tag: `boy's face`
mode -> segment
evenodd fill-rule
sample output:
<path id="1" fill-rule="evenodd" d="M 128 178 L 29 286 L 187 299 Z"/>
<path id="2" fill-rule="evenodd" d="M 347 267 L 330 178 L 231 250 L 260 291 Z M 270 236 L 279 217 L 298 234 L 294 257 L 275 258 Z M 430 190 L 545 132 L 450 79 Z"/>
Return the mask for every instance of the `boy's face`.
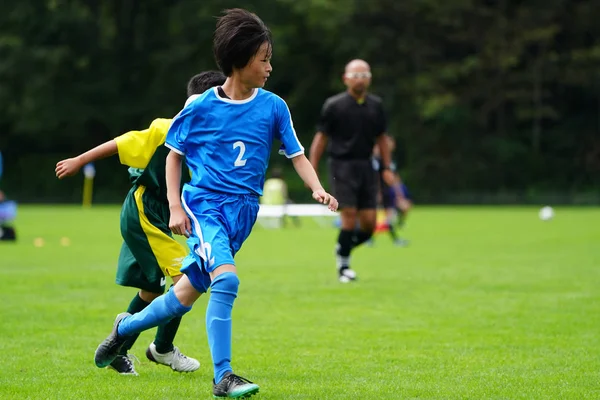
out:
<path id="1" fill-rule="evenodd" d="M 271 46 L 268 42 L 264 42 L 261 46 L 256 54 L 245 67 L 240 70 L 241 81 L 251 87 L 264 87 L 267 79 L 270 75 L 272 68 L 270 61 L 271 57 Z"/>

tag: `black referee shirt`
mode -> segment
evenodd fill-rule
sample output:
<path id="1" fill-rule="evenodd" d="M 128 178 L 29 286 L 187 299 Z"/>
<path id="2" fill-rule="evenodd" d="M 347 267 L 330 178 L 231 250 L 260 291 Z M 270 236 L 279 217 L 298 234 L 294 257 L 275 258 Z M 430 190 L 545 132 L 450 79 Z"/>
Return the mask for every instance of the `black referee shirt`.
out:
<path id="1" fill-rule="evenodd" d="M 376 138 L 383 134 L 387 129 L 385 116 L 380 98 L 371 94 L 367 94 L 363 102 L 359 103 L 347 92 L 343 92 L 327 99 L 323 105 L 318 130 L 328 137 L 327 151 L 330 158 L 341 160 L 367 160 L 371 157 Z"/>

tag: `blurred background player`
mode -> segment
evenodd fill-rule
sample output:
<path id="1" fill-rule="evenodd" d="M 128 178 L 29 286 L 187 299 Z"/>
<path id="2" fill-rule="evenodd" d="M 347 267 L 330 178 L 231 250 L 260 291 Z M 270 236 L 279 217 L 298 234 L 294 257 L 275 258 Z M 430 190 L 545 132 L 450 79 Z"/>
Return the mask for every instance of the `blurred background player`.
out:
<path id="1" fill-rule="evenodd" d="M 380 203 L 384 211 L 385 215 L 383 230 L 387 230 L 396 246 L 405 246 L 409 244 L 408 240 L 400 238 L 396 232 L 396 226 L 402 227 L 409 211 L 412 207 L 412 201 L 408 189 L 399 176 L 395 162 L 390 161 L 390 169 L 394 174 L 394 181 L 392 185 L 388 185 L 383 178 L 381 166 L 382 164 L 379 146 L 375 145 L 373 153 L 373 168 L 380 174 Z M 391 153 L 395 152 L 396 146 L 395 139 L 386 133 L 385 136 Z"/>
<path id="2" fill-rule="evenodd" d="M 165 276 L 170 276 L 175 284 L 181 277 L 181 263 L 189 251 L 174 239 L 168 225 L 170 214 L 166 195 L 165 164 L 169 150 L 164 144 L 172 119 L 155 119 L 147 130 L 139 131 L 130 131 L 77 157 L 61 161 L 57 164 L 56 174 L 59 179 L 76 174 L 86 163 L 118 153 L 121 164 L 130 166 L 129 173 L 133 186 L 126 197 L 121 211 L 121 233 L 124 239 L 118 261 L 116 283 L 123 286 L 131 286 L 139 289 L 126 311 L 132 314 L 141 311 L 164 292 L 166 281 Z M 199 369 L 199 362 L 183 354 L 172 344 L 182 318 L 176 317 L 158 328 L 154 342 L 147 348 L 146 355 L 151 361 L 168 366 L 179 372 L 190 372 Z M 208 89 L 224 83 L 225 77 L 221 72 L 207 71 L 193 77 L 187 84 L 188 104 Z M 132 335 L 109 367 L 122 374 L 138 375 L 127 354 L 139 335 Z M 182 176 L 182 180 L 187 181 L 187 170 Z"/>
<path id="3" fill-rule="evenodd" d="M 371 82 L 371 72 L 369 64 L 365 61 L 356 59 L 351 61 L 346 65 L 343 80 L 348 90 L 327 99 L 323 105 L 318 130 L 310 147 L 310 160 L 315 170 L 326 147 L 329 160 L 329 176 L 331 193 L 338 199 L 341 212 L 341 227 L 336 247 L 338 278 L 340 282 L 346 283 L 356 279 L 356 272 L 350 268 L 350 254 L 353 249 L 370 239 L 375 229 L 376 221 L 377 196 L 379 189 L 377 172 L 373 170 L 371 158 L 375 142 L 380 146 L 382 177 L 389 185 L 393 185 L 395 178 L 389 167 L 391 159 L 387 141 L 383 135 L 387 128 L 386 118 L 380 98 L 367 92 Z M 355 230 L 358 220 L 359 230 Z"/>
<path id="4" fill-rule="evenodd" d="M 16 241 L 16 232 L 12 222 L 16 216 L 16 202 L 8 200 L 2 190 L 0 190 L 0 241 Z M 2 177 L 3 171 L 3 164 L 2 155 L 0 152 L 0 182 Z"/>
<path id="5" fill-rule="evenodd" d="M 283 214 L 278 220 L 278 227 L 285 227 L 288 216 L 286 214 L 286 205 L 292 203 L 289 198 L 287 185 L 283 177 L 283 173 L 282 169 L 278 167 L 274 167 L 271 171 L 270 176 L 264 183 L 263 194 L 260 200 L 260 205 L 274 205 L 283 207 Z M 300 226 L 300 219 L 296 216 L 291 216 L 292 221 L 296 227 Z"/>

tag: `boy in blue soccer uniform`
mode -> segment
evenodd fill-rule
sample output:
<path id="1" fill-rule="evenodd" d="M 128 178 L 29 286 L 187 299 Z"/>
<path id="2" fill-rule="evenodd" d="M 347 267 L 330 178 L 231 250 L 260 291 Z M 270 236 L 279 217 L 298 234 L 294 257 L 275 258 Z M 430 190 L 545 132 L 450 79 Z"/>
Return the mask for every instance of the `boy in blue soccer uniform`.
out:
<path id="1" fill-rule="evenodd" d="M 117 265 L 116 284 L 138 288 L 126 311 L 132 314 L 141 311 L 165 291 L 166 277 L 170 277 L 175 284 L 182 276 L 181 263 L 189 251 L 172 236 L 168 225 L 170 216 L 167 198 L 167 189 L 165 179 L 166 160 L 169 150 L 164 145 L 172 119 L 156 118 L 147 129 L 130 131 L 75 157 L 59 161 L 56 168 L 56 176 L 60 179 L 76 175 L 87 163 L 118 154 L 121 163 L 128 166 L 132 187 L 126 197 L 122 207 L 120 224 L 123 241 Z M 158 328 L 155 340 L 147 347 L 146 354 L 148 359 L 159 364 L 166 365 L 179 372 L 191 372 L 197 370 L 201 364 L 195 359 L 184 355 L 173 343 L 182 318 L 174 318 Z M 220 71 L 205 71 L 191 78 L 187 87 L 188 103 L 210 88 L 224 83 L 226 78 Z M 120 353 L 108 367 L 123 375 L 138 375 L 128 353 L 138 337 L 134 334 L 122 347 Z M 184 174 L 183 181 L 187 181 L 188 175 Z"/>
<path id="2" fill-rule="evenodd" d="M 191 252 L 184 262 L 184 275 L 168 293 L 156 299 L 143 311 L 134 315 L 124 313 L 117 316 L 111 334 L 99 345 L 95 355 L 96 366 L 102 367 L 110 363 L 128 337 L 186 313 L 202 293 L 212 289 L 205 317 L 208 339 L 214 366 L 213 395 L 218 398 L 235 398 L 248 397 L 258 392 L 259 386 L 233 373 L 231 366 L 231 317 L 234 300 L 237 296 L 239 282 L 233 258 L 249 234 L 256 219 L 271 148 L 274 140 L 281 141 L 298 174 L 312 191 L 314 200 L 327 205 L 334 212 L 337 208 L 337 200 L 325 192 L 295 133 L 288 107 L 280 97 L 262 89 L 272 70 L 270 62 L 272 48 L 270 31 L 256 15 L 241 9 L 228 10 L 218 21 L 214 37 L 214 53 L 219 66 L 228 78 L 222 86 L 205 93 L 185 107 L 175 119 L 167 135 L 166 145 L 172 150 L 167 157 L 166 178 L 171 216 L 169 225 L 174 233 L 187 236 Z M 179 197 L 181 166 L 183 155 L 193 177 Z"/>

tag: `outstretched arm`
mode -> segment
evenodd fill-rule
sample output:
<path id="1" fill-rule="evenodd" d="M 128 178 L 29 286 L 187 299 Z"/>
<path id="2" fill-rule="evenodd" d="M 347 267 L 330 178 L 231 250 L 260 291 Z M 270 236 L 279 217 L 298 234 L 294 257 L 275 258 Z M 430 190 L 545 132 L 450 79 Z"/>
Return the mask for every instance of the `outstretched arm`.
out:
<path id="1" fill-rule="evenodd" d="M 76 157 L 63 160 L 58 162 L 55 169 L 56 175 L 60 180 L 66 177 L 75 175 L 83 166 L 91 162 L 117 154 L 118 150 L 117 144 L 115 140 L 110 140 Z"/>
<path id="2" fill-rule="evenodd" d="M 304 154 L 292 158 L 292 162 L 297 173 L 304 182 L 312 191 L 312 195 L 315 200 L 323 204 L 327 204 L 330 210 L 336 211 L 338 207 L 338 201 L 332 196 L 324 190 L 314 169 Z"/>
<path id="3" fill-rule="evenodd" d="M 182 235 L 188 237 L 191 231 L 191 225 L 190 221 L 182 207 L 180 196 L 181 184 L 181 178 L 182 160 L 183 156 L 172 150 L 168 154 L 166 161 L 166 176 L 167 196 L 170 212 L 170 216 L 169 227 L 174 234 Z"/>

